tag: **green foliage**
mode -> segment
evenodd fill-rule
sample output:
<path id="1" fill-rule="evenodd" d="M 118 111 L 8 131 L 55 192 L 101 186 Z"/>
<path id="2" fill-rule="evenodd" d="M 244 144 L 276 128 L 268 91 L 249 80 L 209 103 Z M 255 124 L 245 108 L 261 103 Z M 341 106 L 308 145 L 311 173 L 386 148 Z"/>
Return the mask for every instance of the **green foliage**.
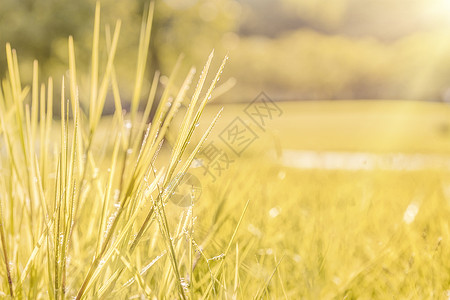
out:
<path id="1" fill-rule="evenodd" d="M 154 29 L 150 43 L 149 58 L 146 62 L 148 68 L 143 81 L 143 91 L 149 91 L 155 69 L 164 75 L 169 74 L 179 55 L 183 54 L 188 65 L 201 65 L 210 48 L 222 55 L 229 52 L 233 58 L 226 75 L 236 77 L 238 85 L 221 102 L 249 102 L 262 90 L 281 100 L 318 99 L 373 99 L 448 100 L 449 92 L 450 60 L 448 56 L 449 23 L 444 1 L 398 1 L 374 0 L 360 1 L 338 0 L 325 4 L 324 0 L 293 1 L 289 0 L 244 0 L 156 0 L 155 7 Z M 64 74 L 67 70 L 66 36 L 73 35 L 77 54 L 80 95 L 89 96 L 89 89 L 84 89 L 89 80 L 91 29 L 94 17 L 92 10 L 93 0 L 68 1 L 64 0 L 50 0 L 24 1 L 4 0 L 0 6 L 0 45 L 9 42 L 19 50 L 20 70 L 24 82 L 30 83 L 32 79 L 31 61 L 36 58 L 41 62 L 40 75 L 44 77 L 55 74 Z M 121 18 L 123 26 L 114 65 L 120 77 L 119 84 L 125 107 L 133 100 L 134 61 L 130 62 L 130 55 L 138 46 L 138 32 L 141 25 L 139 17 L 145 6 L 145 0 L 124 1 L 102 0 L 101 28 L 114 25 L 116 18 Z M 101 58 L 106 57 L 107 49 L 105 43 L 99 43 Z M 106 113 L 113 114 L 114 108 L 110 98 L 106 103 Z M 0 53 L 0 69 L 6 69 L 6 57 Z M 57 76 L 55 86 L 61 85 Z M 100 59 L 100 65 L 107 63 Z"/>
<path id="2" fill-rule="evenodd" d="M 50 0 L 24 1 L 4 0 L 0 6 L 0 44 L 10 43 L 15 48 L 19 49 L 20 69 L 24 83 L 31 83 L 32 77 L 31 68 L 27 68 L 35 58 L 41 63 L 40 74 L 43 78 L 56 74 L 63 74 L 67 71 L 66 60 L 67 62 L 66 39 L 70 34 L 74 37 L 77 54 L 79 80 L 88 82 L 92 34 L 91 28 L 94 21 L 93 7 L 96 1 L 91 0 L 70 1 L 60 0 Z M 200 65 L 209 52 L 204 50 L 216 48 L 224 32 L 234 29 L 238 12 L 234 0 L 218 0 L 212 1 L 200 0 L 188 5 L 178 5 L 183 1 L 155 1 L 155 16 L 153 26 L 158 29 L 152 33 L 149 58 L 146 63 L 149 70 L 144 77 L 144 90 L 149 91 L 153 72 L 157 70 L 169 75 L 179 55 L 183 54 L 188 65 Z M 116 19 L 120 19 L 123 24 L 115 62 L 115 66 L 120 77 L 120 86 L 124 103 L 128 104 L 133 96 L 134 73 L 135 61 L 130 59 L 130 53 L 134 53 L 139 44 L 138 33 L 141 27 L 140 16 L 145 8 L 147 1 L 136 0 L 124 1 L 102 0 L 102 17 L 100 23 L 102 29 L 108 26 L 113 27 Z M 99 48 L 102 55 L 99 64 L 107 63 L 101 59 L 108 53 L 105 43 L 100 43 Z M 0 70 L 6 70 L 6 57 L 2 54 L 0 58 Z M 82 86 L 80 90 L 81 94 L 90 92 Z M 108 112 L 113 112 L 113 107 L 107 102 Z M 55 83 L 60 84 L 58 76 Z"/>

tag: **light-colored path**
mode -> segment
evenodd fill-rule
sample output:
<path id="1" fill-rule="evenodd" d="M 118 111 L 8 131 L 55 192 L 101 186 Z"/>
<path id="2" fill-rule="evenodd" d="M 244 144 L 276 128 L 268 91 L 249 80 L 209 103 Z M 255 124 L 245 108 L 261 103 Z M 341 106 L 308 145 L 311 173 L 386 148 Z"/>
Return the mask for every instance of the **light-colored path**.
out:
<path id="1" fill-rule="evenodd" d="M 315 169 L 338 170 L 372 170 L 376 169 L 385 170 L 405 170 L 442 169 L 450 170 L 450 156 L 445 155 L 423 154 L 411 154 L 393 153 L 379 154 L 359 152 L 326 152 L 290 150 L 284 150 L 281 158 L 281 162 L 284 166 L 302 169 Z"/>

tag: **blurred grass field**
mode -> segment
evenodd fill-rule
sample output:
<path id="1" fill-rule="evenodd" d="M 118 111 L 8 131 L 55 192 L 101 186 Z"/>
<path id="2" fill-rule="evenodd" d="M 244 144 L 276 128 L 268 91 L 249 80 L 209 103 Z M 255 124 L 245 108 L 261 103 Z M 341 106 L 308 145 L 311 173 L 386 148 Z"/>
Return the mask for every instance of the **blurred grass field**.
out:
<path id="1" fill-rule="evenodd" d="M 200 168 L 190 169 L 202 182 L 203 193 L 195 206 L 198 223 L 196 230 L 199 240 L 212 240 L 210 247 L 204 250 L 207 256 L 216 257 L 225 246 L 241 211 L 248 199 L 250 204 L 236 239 L 237 249 L 226 261 L 226 273 L 222 274 L 224 282 L 235 276 L 233 272 L 238 265 L 237 290 L 229 293 L 228 297 L 246 298 L 257 295 L 269 299 L 287 298 L 324 299 L 384 299 L 393 297 L 415 299 L 431 298 L 446 299 L 449 295 L 450 265 L 446 258 L 450 254 L 449 233 L 450 193 L 450 173 L 446 166 L 425 168 L 421 170 L 350 170 L 300 169 L 281 162 L 285 150 L 306 150 L 319 153 L 329 151 L 348 153 L 359 152 L 378 154 L 420 154 L 449 159 L 450 149 L 450 107 L 444 103 L 428 103 L 413 101 L 347 101 L 277 102 L 283 114 L 269 121 L 264 131 L 257 127 L 244 112 L 246 104 L 224 105 L 224 111 L 209 139 L 228 154 L 233 155 L 218 137 L 237 116 L 258 134 L 258 139 L 238 158 L 214 180 Z M 201 128 L 223 105 L 210 105 L 205 111 Z M 179 213 L 179 208 L 172 205 L 173 209 Z"/>
<path id="2" fill-rule="evenodd" d="M 201 236 L 208 227 L 212 209 L 217 205 L 218 194 L 224 198 L 226 210 L 232 216 L 243 207 L 245 201 L 250 200 L 250 206 L 235 243 L 239 246 L 239 256 L 227 258 L 226 269 L 233 269 L 236 262 L 239 267 L 238 298 L 247 298 L 261 293 L 261 287 L 267 287 L 264 291 L 264 298 L 273 299 L 285 298 L 324 299 L 384 299 L 392 297 L 414 299 L 442 299 L 448 296 L 449 264 L 447 257 L 450 253 L 448 223 L 449 207 L 448 196 L 449 173 L 430 170 L 410 172 L 377 171 L 363 172 L 308 170 L 296 170 L 262 163 L 260 159 L 255 159 L 221 177 L 216 184 L 208 187 L 195 208 L 197 213 Z M 220 227 L 214 237 L 214 247 L 204 250 L 214 256 L 225 243 L 224 237 L 231 234 L 230 229 Z M 283 258 L 275 273 L 276 265 Z"/>
<path id="3" fill-rule="evenodd" d="M 219 201 L 224 201 L 225 210 L 233 220 L 248 199 L 250 204 L 236 241 L 239 246 L 238 256 L 227 260 L 227 269 L 233 269 L 236 263 L 239 267 L 238 299 L 257 295 L 270 299 L 288 298 L 321 299 L 384 299 L 388 298 L 417 299 L 446 299 L 449 295 L 449 221 L 450 173 L 444 167 L 419 170 L 347 170 L 299 169 L 280 163 L 280 159 L 271 154 L 275 148 L 319 151 L 360 151 L 378 153 L 418 153 L 444 156 L 448 154 L 450 142 L 447 130 L 450 110 L 446 104 L 402 101 L 347 101 L 325 102 L 280 103 L 283 114 L 279 119 L 274 118 L 265 132 L 258 132 L 261 136 L 240 159 L 213 182 L 198 169 L 196 174 L 202 178 L 203 193 L 195 208 L 200 226 L 199 236 L 206 235 L 212 222 L 208 221 L 214 213 Z M 215 128 L 215 135 L 237 116 L 246 117 L 242 112 L 245 106 L 225 107 L 224 115 Z M 226 228 L 219 228 L 213 238 L 215 247 L 207 251 L 214 256 L 226 242 L 222 237 L 232 234 Z M 212 105 L 206 115 L 217 109 Z M 217 136 L 211 139 L 218 142 Z"/>
<path id="4" fill-rule="evenodd" d="M 272 119 L 267 118 L 267 132 L 262 131 L 255 126 L 244 111 L 248 104 L 224 105 L 224 111 L 213 133 L 219 134 L 235 118 L 239 116 L 263 139 L 269 141 L 271 136 L 279 139 L 280 147 L 288 149 L 323 151 L 342 151 L 386 153 L 417 153 L 450 154 L 450 105 L 440 102 L 430 102 L 395 100 L 341 100 L 337 101 L 312 101 L 290 102 L 276 102 L 282 112 L 281 116 L 272 116 Z M 213 114 L 223 105 L 212 105 L 205 112 L 205 119 L 212 118 Z"/>

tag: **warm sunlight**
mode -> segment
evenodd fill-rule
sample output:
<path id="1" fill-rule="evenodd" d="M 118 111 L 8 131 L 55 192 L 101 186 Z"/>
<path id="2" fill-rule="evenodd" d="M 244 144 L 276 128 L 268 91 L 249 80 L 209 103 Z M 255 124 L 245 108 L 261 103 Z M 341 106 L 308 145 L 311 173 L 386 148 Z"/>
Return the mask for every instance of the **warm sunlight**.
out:
<path id="1" fill-rule="evenodd" d="M 0 299 L 10 299 L 450 299 L 450 0 L 76 0 L 0 1 Z"/>
<path id="2" fill-rule="evenodd" d="M 421 11 L 424 15 L 428 17 L 428 22 L 437 24 L 442 26 L 447 26 L 448 30 L 450 26 L 450 0 L 433 0 L 431 1 L 423 1 L 421 4 Z"/>

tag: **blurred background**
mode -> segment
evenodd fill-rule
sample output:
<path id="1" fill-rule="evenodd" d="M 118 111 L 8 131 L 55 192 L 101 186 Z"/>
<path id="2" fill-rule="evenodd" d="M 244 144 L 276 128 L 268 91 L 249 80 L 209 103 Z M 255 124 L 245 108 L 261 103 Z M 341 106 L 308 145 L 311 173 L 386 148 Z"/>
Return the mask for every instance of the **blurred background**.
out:
<path id="1" fill-rule="evenodd" d="M 273 100 L 360 99 L 400 99 L 434 101 L 450 101 L 450 0 L 239 0 L 158 0 L 155 4 L 155 13 L 151 44 L 148 78 L 149 83 L 154 70 L 159 69 L 166 75 L 170 73 L 179 55 L 184 54 L 184 65 L 186 69 L 192 65 L 200 69 L 213 47 L 219 57 L 229 53 L 230 59 L 223 77 L 235 79 L 235 87 L 215 101 L 222 102 L 249 102 L 264 90 Z M 77 67 L 83 82 L 83 70 L 89 70 L 95 0 L 68 1 L 62 0 L 2 0 L 0 6 L 0 46 L 8 42 L 17 49 L 25 82 L 31 79 L 32 59 L 38 58 L 42 76 L 65 74 L 67 67 L 67 35 L 74 35 L 77 54 Z M 140 23 L 147 0 L 124 1 L 102 0 L 102 24 L 114 26 L 115 20 L 119 18 L 123 21 L 116 64 L 124 100 L 130 97 L 136 61 Z M 0 70 L 5 71 L 5 53 L 0 50 Z"/>
<path id="2" fill-rule="evenodd" d="M 163 74 L 169 74 L 181 52 L 185 56 L 184 67 L 193 65 L 200 69 L 213 47 L 219 56 L 229 53 L 230 59 L 223 78 L 236 78 L 236 86 L 216 101 L 223 102 L 249 102 L 262 90 L 276 100 L 355 99 L 400 99 L 434 101 L 450 101 L 450 0 L 267 0 L 157 0 L 152 34 L 150 70 L 160 69 Z M 30 80 L 32 61 L 36 57 L 40 63 L 42 76 L 64 74 L 67 68 L 67 35 L 74 35 L 77 51 L 77 68 L 88 71 L 89 67 L 95 0 L 70 1 L 60 0 L 2 0 L 0 6 L 0 46 L 9 41 L 18 52 L 24 78 Z M 142 14 L 147 1 L 122 1 L 102 0 L 102 25 L 113 25 L 119 17 L 123 23 L 116 64 L 125 100 L 130 94 L 136 61 L 137 45 Z M 0 50 L 0 70 L 5 71 L 5 53 Z M 153 72 L 149 71 L 148 78 L 150 83 Z"/>

